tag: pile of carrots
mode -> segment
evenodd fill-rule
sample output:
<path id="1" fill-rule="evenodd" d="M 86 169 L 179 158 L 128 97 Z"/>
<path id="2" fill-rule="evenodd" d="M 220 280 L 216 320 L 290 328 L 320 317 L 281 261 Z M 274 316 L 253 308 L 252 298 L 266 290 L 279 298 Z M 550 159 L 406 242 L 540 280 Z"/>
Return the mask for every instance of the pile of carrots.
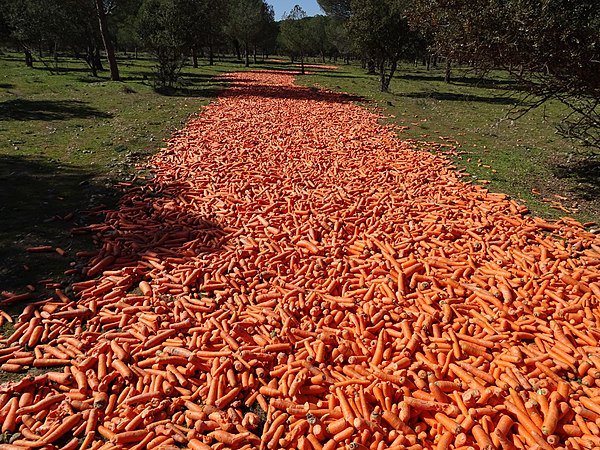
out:
<path id="1" fill-rule="evenodd" d="M 600 446 L 600 239 L 572 218 L 550 221 L 528 216 L 522 206 L 507 197 L 464 182 L 445 158 L 416 150 L 414 144 L 398 140 L 392 128 L 378 123 L 378 114 L 350 103 L 346 96 L 294 86 L 291 74 L 249 71 L 231 76 L 232 87 L 173 137 L 152 161 L 154 177 L 145 187 L 130 187 L 116 210 L 107 212 L 103 223 L 73 231 L 93 233 L 100 249 L 85 269 L 87 278 L 47 299 L 28 304 L 16 321 L 14 333 L 0 341 L 1 370 L 25 373 L 31 366 L 43 370 L 0 387 L 1 430 L 9 439 L 0 449 L 299 449 L 592 449 Z"/>

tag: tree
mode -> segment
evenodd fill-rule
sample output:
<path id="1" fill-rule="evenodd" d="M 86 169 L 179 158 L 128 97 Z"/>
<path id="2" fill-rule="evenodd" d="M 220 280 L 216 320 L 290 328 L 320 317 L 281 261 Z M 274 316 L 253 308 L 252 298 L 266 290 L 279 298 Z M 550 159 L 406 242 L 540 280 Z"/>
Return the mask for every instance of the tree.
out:
<path id="1" fill-rule="evenodd" d="M 135 23 L 138 12 L 143 0 L 122 0 L 110 7 L 110 12 L 107 16 L 108 26 L 114 41 L 116 48 L 126 52 L 131 50 L 135 51 L 140 44 L 136 31 Z"/>
<path id="2" fill-rule="evenodd" d="M 325 59 L 326 55 L 331 55 L 334 51 L 335 48 L 330 39 L 330 35 L 328 31 L 329 27 L 330 18 L 320 15 L 312 17 L 306 19 L 308 28 L 307 33 L 310 39 L 309 46 L 310 52 L 320 55 L 323 63 L 325 63 Z"/>
<path id="3" fill-rule="evenodd" d="M 292 57 L 296 56 L 300 57 L 301 67 L 301 73 L 305 75 L 304 59 L 310 44 L 310 38 L 311 36 L 305 11 L 299 5 L 295 5 L 291 11 L 285 17 L 280 26 L 280 39 L 283 46 L 291 53 Z"/>
<path id="4" fill-rule="evenodd" d="M 333 47 L 336 54 L 335 56 L 342 56 L 347 64 L 349 63 L 353 48 L 353 44 L 346 25 L 346 20 L 335 17 L 331 17 L 327 24 L 326 32 L 328 40 Z"/>
<path id="5" fill-rule="evenodd" d="M 209 60 L 209 64 L 212 66 L 214 62 L 215 47 L 224 40 L 224 31 L 229 12 L 228 8 L 229 2 L 225 0 L 214 0 L 209 1 L 205 9 L 205 15 L 202 24 L 203 33 L 202 38 L 203 45 L 207 48 Z"/>
<path id="6" fill-rule="evenodd" d="M 34 53 L 39 54 L 39 59 L 43 61 L 43 55 L 47 51 L 53 55 L 55 64 L 58 64 L 58 51 L 68 49 L 78 57 L 82 56 L 88 64 L 94 77 L 102 67 L 100 56 L 100 32 L 95 0 L 65 0 L 58 2 L 47 0 L 5 0 L 2 8 L 11 30 L 12 37 L 19 43 L 25 54 L 25 61 L 28 66 L 32 66 Z"/>
<path id="7" fill-rule="evenodd" d="M 319 5 L 327 15 L 339 18 L 348 18 L 351 16 L 352 12 L 351 0 L 317 0 Z"/>
<path id="8" fill-rule="evenodd" d="M 10 28 L 8 24 L 6 14 L 3 8 L 2 9 L 2 4 L 0 1 L 0 44 L 4 44 L 7 43 L 10 37 Z"/>
<path id="9" fill-rule="evenodd" d="M 351 0 L 352 14 L 349 20 L 349 28 L 352 38 L 359 50 L 367 57 L 372 59 L 379 71 L 381 92 L 388 91 L 391 80 L 397 68 L 397 63 L 403 55 L 411 46 L 412 37 L 405 11 L 405 6 L 401 0 Z"/>
<path id="10" fill-rule="evenodd" d="M 202 45 L 204 34 L 202 25 L 207 20 L 209 6 L 207 0 L 176 0 L 173 3 L 177 20 L 177 27 L 185 46 L 185 51 L 191 54 L 194 68 L 198 68 L 198 63 L 197 54 L 198 50 Z"/>
<path id="11" fill-rule="evenodd" d="M 25 62 L 28 67 L 33 67 L 33 54 L 36 49 L 40 49 L 44 41 L 47 41 L 50 35 L 54 34 L 56 28 L 50 19 L 50 15 L 54 15 L 56 7 L 49 2 L 30 0 L 4 0 L 2 3 L 2 9 L 11 30 L 12 35 L 22 48 L 25 56 Z"/>
<path id="12" fill-rule="evenodd" d="M 433 39 L 432 47 L 435 52 L 450 59 L 468 62 L 479 67 L 487 68 L 498 67 L 508 69 L 534 96 L 529 98 L 528 107 L 538 106 L 553 97 L 570 107 L 571 112 L 558 129 L 563 134 L 580 139 L 584 144 L 600 148 L 600 10 L 595 0 L 432 0 L 416 0 L 411 11 L 411 20 L 414 26 L 424 29 Z"/>
<path id="13" fill-rule="evenodd" d="M 98 19 L 100 32 L 103 42 L 109 64 L 112 81 L 119 81 L 120 77 L 114 47 L 111 36 L 109 32 L 105 8 L 105 0 L 95 0 L 96 11 Z"/>
<path id="14" fill-rule="evenodd" d="M 257 63 L 257 48 L 261 48 L 264 54 L 275 51 L 277 43 L 277 38 L 279 34 L 279 27 L 275 20 L 275 15 L 273 7 L 262 2 L 261 9 L 259 29 L 254 42 L 254 62 Z"/>
<path id="15" fill-rule="evenodd" d="M 172 87 L 177 80 L 182 66 L 186 58 L 185 51 L 188 45 L 186 41 L 185 22 L 182 18 L 178 2 L 184 0 L 144 0 L 139 11 L 137 21 L 137 30 L 141 41 L 158 59 L 157 81 L 160 87 Z"/>
<path id="16" fill-rule="evenodd" d="M 267 23 L 274 20 L 272 13 L 272 9 L 262 0 L 233 0 L 230 4 L 229 15 L 226 27 L 229 36 L 243 46 L 245 63 L 246 68 L 250 65 L 250 48 L 260 43 L 261 33 Z"/>

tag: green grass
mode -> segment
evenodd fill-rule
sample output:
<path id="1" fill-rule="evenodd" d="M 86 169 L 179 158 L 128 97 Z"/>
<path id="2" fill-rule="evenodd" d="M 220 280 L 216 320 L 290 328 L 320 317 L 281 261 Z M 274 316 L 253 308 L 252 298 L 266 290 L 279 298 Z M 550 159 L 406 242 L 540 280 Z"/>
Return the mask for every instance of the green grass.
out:
<path id="1" fill-rule="evenodd" d="M 162 142 L 219 93 L 226 84 L 214 76 L 239 69 L 240 64 L 227 62 L 211 67 L 204 65 L 197 69 L 185 66 L 181 85 L 167 95 L 158 94 L 153 88 L 151 79 L 154 62 L 143 59 L 120 59 L 122 82 L 109 82 L 107 72 L 96 78 L 91 77 L 82 61 L 61 58 L 57 68 L 52 64 L 52 72 L 38 61 L 33 69 L 26 68 L 19 54 L 0 54 L 0 192 L 0 290 L 22 290 L 42 279 L 64 280 L 63 271 L 78 262 L 73 255 L 78 251 L 93 248 L 90 238 L 71 236 L 70 228 L 99 219 L 84 213 L 88 209 L 114 204 L 120 196 L 115 181 L 129 181 L 137 173 L 134 167 L 163 146 Z M 51 245 L 68 251 L 65 258 L 56 253 L 28 254 L 26 248 L 39 245 Z"/>
<path id="2" fill-rule="evenodd" d="M 336 71 L 318 71 L 301 79 L 302 84 L 322 87 L 364 97 L 367 102 L 374 102 L 386 116 L 395 116 L 385 121 L 407 128 L 400 133 L 400 137 L 424 142 L 457 143 L 460 151 L 465 153 L 455 158 L 456 165 L 470 173 L 470 180 L 487 180 L 491 182 L 487 187 L 493 191 L 506 193 L 526 204 L 533 213 L 550 218 L 555 218 L 569 215 L 583 222 L 600 220 L 600 181 L 598 160 L 590 160 L 579 145 L 556 134 L 555 125 L 562 119 L 565 109 L 561 104 L 553 103 L 532 111 L 517 120 L 507 120 L 507 116 L 522 97 L 517 85 L 504 74 L 497 72 L 480 79 L 465 71 L 455 71 L 453 81 L 449 84 L 443 81 L 444 72 L 441 68 L 428 71 L 423 67 L 403 65 L 392 82 L 389 94 L 379 92 L 378 76 L 367 75 L 363 69 L 353 66 L 339 65 Z M 570 212 L 554 209 L 552 203 L 543 199 L 561 202 Z"/>

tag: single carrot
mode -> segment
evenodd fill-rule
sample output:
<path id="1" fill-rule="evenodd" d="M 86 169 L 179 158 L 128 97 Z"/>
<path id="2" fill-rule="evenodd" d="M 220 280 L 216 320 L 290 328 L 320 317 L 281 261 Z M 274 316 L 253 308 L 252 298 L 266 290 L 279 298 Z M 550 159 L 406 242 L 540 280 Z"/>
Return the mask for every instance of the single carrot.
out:
<path id="1" fill-rule="evenodd" d="M 77 413 L 69 416 L 43 436 L 39 442 L 47 445 L 52 443 L 59 439 L 67 433 L 71 431 L 81 420 L 81 413 Z"/>

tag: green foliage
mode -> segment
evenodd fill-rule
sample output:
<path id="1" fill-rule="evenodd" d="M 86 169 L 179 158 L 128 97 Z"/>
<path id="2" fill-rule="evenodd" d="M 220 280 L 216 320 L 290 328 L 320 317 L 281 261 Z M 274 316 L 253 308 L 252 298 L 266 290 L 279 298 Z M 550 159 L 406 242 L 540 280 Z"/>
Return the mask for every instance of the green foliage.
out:
<path id="1" fill-rule="evenodd" d="M 273 8 L 266 4 L 264 0 L 234 0 L 230 2 L 229 13 L 226 28 L 227 34 L 240 45 L 243 47 L 246 67 L 250 65 L 250 51 L 253 46 L 255 50 L 260 45 L 265 44 L 264 37 L 273 37 L 274 13 Z"/>
<path id="2" fill-rule="evenodd" d="M 229 14 L 228 9 L 229 2 L 226 0 L 213 0 L 208 2 L 204 9 L 204 16 L 201 21 L 194 26 L 204 31 L 201 34 L 199 44 L 207 49 L 209 58 L 209 64 L 214 64 L 214 57 L 215 47 L 223 44 L 226 40 L 225 26 Z"/>
<path id="3" fill-rule="evenodd" d="M 121 0 L 111 8 L 107 17 L 110 29 L 114 30 L 113 33 L 117 47 L 123 50 L 132 50 L 137 47 L 140 43 L 135 27 L 131 25 L 135 23 L 137 14 L 143 0 Z"/>
<path id="4" fill-rule="evenodd" d="M 89 37 L 93 32 L 90 26 L 90 19 L 95 19 L 94 4 L 91 0 L 80 1 L 74 0 L 65 0 L 57 3 L 51 0 L 3 0 L 0 4 L 12 31 L 13 37 L 23 46 L 32 51 L 38 50 L 42 48 L 67 48 L 80 49 L 88 43 Z"/>
<path id="5" fill-rule="evenodd" d="M 311 37 L 309 25 L 305 11 L 299 5 L 295 5 L 293 9 L 286 15 L 280 26 L 280 42 L 284 49 L 294 58 L 299 56 L 301 64 L 301 73 L 305 74 L 304 63 L 304 59 L 311 46 Z"/>
<path id="6" fill-rule="evenodd" d="M 326 24 L 326 33 L 328 44 L 332 53 L 336 56 L 342 56 L 348 63 L 354 49 L 352 40 L 349 34 L 345 19 L 340 19 L 336 17 L 328 17 L 328 20 Z"/>
<path id="7" fill-rule="evenodd" d="M 577 138 L 586 144 L 600 148 L 600 12 L 596 0 L 505 0 L 417 0 L 410 12 L 413 25 L 424 29 L 433 40 L 433 50 L 438 54 L 459 61 L 468 61 L 482 69 L 501 67 L 508 69 L 535 95 L 528 104 L 528 108 L 538 106 L 548 99 L 555 98 L 569 106 L 572 113 L 559 129 L 563 133 Z"/>
<path id="8" fill-rule="evenodd" d="M 349 20 L 349 28 L 355 44 L 360 52 L 367 58 L 373 60 L 379 70 L 381 83 L 380 87 L 382 91 L 387 91 L 391 80 L 397 67 L 397 63 L 410 46 L 411 33 L 405 13 L 406 6 L 402 0 L 351 0 L 352 14 Z"/>
<path id="9" fill-rule="evenodd" d="M 352 13 L 352 9 L 351 0 L 317 0 L 318 3 L 323 10 L 327 15 L 339 18 L 348 18 Z"/>
<path id="10" fill-rule="evenodd" d="M 187 21 L 188 17 L 185 13 L 187 8 L 193 8 L 193 1 L 187 2 L 183 0 L 144 0 L 138 14 L 137 30 L 140 39 L 144 44 L 156 57 L 158 61 L 156 76 L 156 81 L 159 87 L 172 87 L 177 80 L 186 57 L 185 53 L 189 43 L 189 30 Z"/>

